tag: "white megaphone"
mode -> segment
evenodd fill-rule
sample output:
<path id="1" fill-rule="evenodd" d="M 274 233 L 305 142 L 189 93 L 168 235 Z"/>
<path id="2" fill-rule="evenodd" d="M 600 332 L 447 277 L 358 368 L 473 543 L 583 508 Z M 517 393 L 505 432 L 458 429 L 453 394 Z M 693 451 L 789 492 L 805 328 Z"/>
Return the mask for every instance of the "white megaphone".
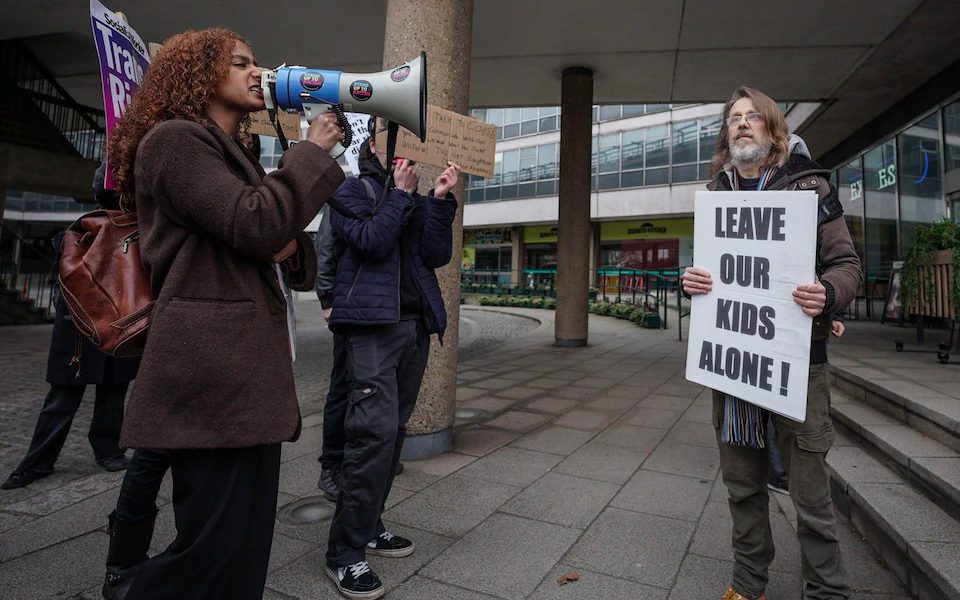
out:
<path id="1" fill-rule="evenodd" d="M 332 156 L 339 157 L 351 143 L 352 131 L 343 112 L 356 112 L 376 115 L 403 126 L 425 141 L 427 130 L 426 116 L 427 100 L 426 77 L 426 55 L 422 52 L 417 58 L 392 69 L 374 73 L 349 73 L 333 70 L 315 69 L 298 66 L 281 66 L 274 70 L 264 70 L 262 76 L 262 89 L 267 110 L 272 113 L 277 110 L 301 113 L 301 129 L 318 116 L 330 111 L 335 112 L 346 138 L 329 151 Z"/>

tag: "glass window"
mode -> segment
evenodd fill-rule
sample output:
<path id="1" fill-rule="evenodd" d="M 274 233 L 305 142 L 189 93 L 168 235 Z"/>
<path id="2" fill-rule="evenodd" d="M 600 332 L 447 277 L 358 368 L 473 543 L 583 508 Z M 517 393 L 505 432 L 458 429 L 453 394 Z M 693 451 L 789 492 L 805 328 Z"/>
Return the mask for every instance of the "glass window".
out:
<path id="1" fill-rule="evenodd" d="M 643 170 L 638 170 L 636 171 L 625 171 L 621 173 L 621 188 L 639 187 L 643 186 Z"/>
<path id="2" fill-rule="evenodd" d="M 696 120 L 685 121 L 672 123 L 673 153 L 671 163 L 676 164 L 690 163 L 697 161 L 697 147 L 698 133 Z"/>
<path id="3" fill-rule="evenodd" d="M 945 173 L 944 177 L 945 191 L 949 194 L 957 192 L 960 188 L 960 101 L 956 101 L 943 109 L 943 119 L 945 146 Z M 953 218 L 958 221 L 958 216 L 955 211 Z"/>
<path id="4" fill-rule="evenodd" d="M 501 189 L 498 185 L 497 187 L 487 187 L 485 191 L 485 200 L 489 201 L 492 200 L 499 200 L 501 197 Z"/>
<path id="5" fill-rule="evenodd" d="M 672 169 L 671 179 L 673 184 L 688 182 L 697 181 L 698 169 L 696 164 L 689 164 L 691 165 L 673 166 Z"/>
<path id="6" fill-rule="evenodd" d="M 627 104 L 622 106 L 622 117 L 625 118 L 636 116 L 644 115 L 644 104 Z"/>
<path id="7" fill-rule="evenodd" d="M 669 110 L 670 104 L 646 104 L 646 113 L 649 114 Z"/>
<path id="8" fill-rule="evenodd" d="M 669 164 L 669 137 L 667 125 L 661 125 L 647 128 L 646 153 L 646 166 L 665 166 Z M 649 184 L 649 175 L 648 177 L 648 186 Z"/>
<path id="9" fill-rule="evenodd" d="M 894 152 L 895 145 L 893 140 L 888 140 L 866 153 L 863 158 L 865 197 L 864 195 L 866 223 L 865 230 L 866 264 L 866 277 L 874 279 L 888 277 L 893 262 L 898 256 L 896 188 L 896 168 Z"/>
<path id="10" fill-rule="evenodd" d="M 898 136 L 898 174 L 897 178 L 900 194 L 900 216 L 901 254 L 905 253 L 914 246 L 918 224 L 931 224 L 944 216 L 945 208 L 943 201 L 940 171 L 940 137 L 936 114 L 934 114 L 906 130 Z"/>
<path id="11" fill-rule="evenodd" d="M 500 197 L 504 200 L 517 198 L 518 194 L 518 185 L 515 183 L 511 184 L 506 184 L 501 187 L 502 192 Z"/>
<path id="12" fill-rule="evenodd" d="M 521 128 L 520 135 L 524 135 L 523 136 L 535 134 L 538 132 L 538 120 L 532 120 L 530 121 L 525 121 L 521 124 Z"/>
<path id="13" fill-rule="evenodd" d="M 520 134 L 520 125 L 521 124 L 517 123 L 505 125 L 502 129 L 503 133 L 503 139 L 506 139 L 518 137 Z"/>
<path id="14" fill-rule="evenodd" d="M 601 190 L 616 189 L 620 187 L 619 184 L 620 173 L 610 173 L 608 174 L 601 174 L 599 177 L 599 189 Z"/>
<path id="15" fill-rule="evenodd" d="M 647 169 L 645 175 L 645 185 L 648 186 L 668 184 L 668 169 L 664 167 L 665 168 Z"/>
<path id="16" fill-rule="evenodd" d="M 719 133 L 721 129 L 721 119 L 718 117 L 702 118 L 700 122 L 699 160 L 709 162 L 712 158 Z"/>
<path id="17" fill-rule="evenodd" d="M 504 184 L 515 184 L 518 179 L 519 157 L 519 150 L 510 150 L 510 151 L 503 152 L 502 170 L 503 168 L 503 178 L 502 180 Z"/>
<path id="18" fill-rule="evenodd" d="M 844 216 L 862 266 L 865 267 L 866 261 L 864 230 L 864 192 L 863 171 L 860 158 L 858 158 L 837 170 L 835 183 L 837 187 L 839 199 L 844 210 Z"/>
<path id="19" fill-rule="evenodd" d="M 535 183 L 523 183 L 519 185 L 518 194 L 518 198 L 530 198 L 535 196 Z"/>
<path id="20" fill-rule="evenodd" d="M 699 180 L 704 181 L 710 181 L 710 162 L 703 162 L 699 164 Z"/>
<path id="21" fill-rule="evenodd" d="M 558 127 L 558 116 L 549 116 L 540 118 L 539 123 L 539 131 L 542 132 L 555 131 Z"/>
<path id="22" fill-rule="evenodd" d="M 557 180 L 544 180 L 542 181 L 538 181 L 536 185 L 536 196 L 551 196 L 556 194 Z"/>
<path id="23" fill-rule="evenodd" d="M 519 162 L 519 182 L 535 180 L 535 174 L 537 158 L 537 148 L 534 146 L 520 149 Z"/>
<path id="24" fill-rule="evenodd" d="M 498 126 L 502 126 L 504 122 L 503 119 L 504 113 L 503 109 L 497 108 L 492 109 L 487 109 L 486 114 L 486 119 L 488 123 L 494 125 Z"/>
<path id="25" fill-rule="evenodd" d="M 538 155 L 538 179 L 555 179 L 557 176 L 557 150 L 558 144 L 552 143 L 539 146 Z"/>
<path id="26" fill-rule="evenodd" d="M 593 106 L 592 111 L 592 123 L 597 123 L 598 121 L 599 109 L 597 106 Z"/>
<path id="27" fill-rule="evenodd" d="M 615 172 L 620 170 L 620 132 L 615 133 L 601 135 L 599 141 L 599 173 L 608 173 Z"/>
<path id="28" fill-rule="evenodd" d="M 605 105 L 600 107 L 599 117 L 600 121 L 605 121 L 619 119 L 621 112 L 621 105 Z"/>
<path id="29" fill-rule="evenodd" d="M 540 107 L 539 117 L 542 117 L 556 115 L 560 114 L 559 107 L 555 106 L 551 106 L 547 107 Z"/>
<path id="30" fill-rule="evenodd" d="M 522 108 L 507 108 L 505 109 L 504 124 L 519 123 L 522 119 Z"/>
<path id="31" fill-rule="evenodd" d="M 591 173 L 596 175 L 598 167 L 598 136 L 593 136 L 591 140 Z"/>
<path id="32" fill-rule="evenodd" d="M 622 155 L 621 166 L 622 170 L 638 169 L 643 167 L 645 129 L 636 129 L 622 132 Z"/>
<path id="33" fill-rule="evenodd" d="M 486 120 L 486 109 L 471 109 L 471 115 L 472 117 L 479 120 L 484 121 Z"/>
<path id="34" fill-rule="evenodd" d="M 524 121 L 537 119 L 539 116 L 539 107 L 525 107 L 521 109 L 521 120 Z"/>

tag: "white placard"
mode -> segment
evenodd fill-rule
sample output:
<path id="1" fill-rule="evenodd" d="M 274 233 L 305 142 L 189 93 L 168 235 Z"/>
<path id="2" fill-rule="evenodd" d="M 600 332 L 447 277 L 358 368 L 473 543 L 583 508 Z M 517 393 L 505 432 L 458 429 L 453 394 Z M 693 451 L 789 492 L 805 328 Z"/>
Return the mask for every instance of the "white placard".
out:
<path id="1" fill-rule="evenodd" d="M 369 137 L 368 123 L 370 115 L 359 113 L 349 113 L 345 113 L 353 133 L 353 138 L 350 146 L 346 149 L 345 156 L 348 163 L 354 176 L 359 176 L 359 171 L 358 161 L 360 145 Z"/>
<path id="2" fill-rule="evenodd" d="M 713 281 L 712 292 L 692 298 L 687 355 L 686 376 L 689 380 L 727 393 L 798 421 L 805 420 L 812 321 L 794 301 L 792 294 L 797 285 L 814 282 L 817 226 L 817 197 L 814 191 L 770 191 L 704 192 L 695 194 L 694 243 L 694 264 L 710 271 Z"/>

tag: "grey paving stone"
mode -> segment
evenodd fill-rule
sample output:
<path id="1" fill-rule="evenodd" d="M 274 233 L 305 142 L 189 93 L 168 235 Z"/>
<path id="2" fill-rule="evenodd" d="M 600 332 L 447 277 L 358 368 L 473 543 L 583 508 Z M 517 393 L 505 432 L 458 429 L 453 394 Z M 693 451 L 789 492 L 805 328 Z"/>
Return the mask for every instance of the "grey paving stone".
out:
<path id="1" fill-rule="evenodd" d="M 894 539 L 909 542 L 955 542 L 960 539 L 960 524 L 932 502 L 907 486 L 900 484 L 872 483 L 851 483 L 849 487 L 851 498 L 877 521 L 889 524 L 890 528 L 883 530 Z"/>
<path id="2" fill-rule="evenodd" d="M 583 446 L 554 468 L 555 472 L 615 483 L 625 483 L 637 469 L 646 457 L 647 453 L 595 441 L 591 441 Z"/>
<path id="3" fill-rule="evenodd" d="M 313 427 L 302 431 L 299 439 L 293 443 L 283 443 L 281 446 L 281 462 L 285 463 L 307 455 L 319 456 L 322 450 L 322 427 Z M 319 477 L 319 469 L 316 476 Z"/>
<path id="4" fill-rule="evenodd" d="M 316 493 L 320 470 L 320 465 L 315 454 L 307 454 L 281 464 L 280 470 L 279 491 L 298 497 L 308 494 Z"/>
<path id="5" fill-rule="evenodd" d="M 483 456 L 509 443 L 518 437 L 520 433 L 491 429 L 484 427 L 473 427 L 455 430 L 452 450 L 459 453 L 478 457 Z"/>
<path id="6" fill-rule="evenodd" d="M 558 397 L 582 401 L 592 398 L 601 393 L 600 390 L 590 388 L 580 387 L 573 385 L 567 385 L 558 388 L 552 393 Z"/>
<path id="7" fill-rule="evenodd" d="M 870 456 L 861 448 L 857 446 L 835 446 L 827 454 L 827 461 L 828 465 L 842 475 L 843 479 L 848 482 L 877 483 L 890 483 L 894 484 L 902 482 L 902 478 Z"/>
<path id="8" fill-rule="evenodd" d="M 719 468 L 719 454 L 716 448 L 706 448 L 684 444 L 662 442 L 644 463 L 644 468 L 648 470 L 670 473 L 712 480 Z"/>
<path id="9" fill-rule="evenodd" d="M 594 436 L 593 432 L 548 425 L 538 430 L 521 437 L 510 444 L 513 447 L 523 448 L 536 451 L 567 456 L 573 452 Z"/>
<path id="10" fill-rule="evenodd" d="M 667 429 L 671 429 L 683 414 L 679 411 L 648 407 L 641 405 L 629 412 L 627 416 L 627 423 L 631 425 Z"/>
<path id="11" fill-rule="evenodd" d="M 687 422 L 704 423 L 713 425 L 713 417 L 712 400 L 709 399 L 701 402 L 699 399 L 686 410 L 681 418 L 681 422 Z"/>
<path id="12" fill-rule="evenodd" d="M 443 477 L 450 474 L 475 461 L 476 457 L 455 452 L 447 452 L 438 456 L 427 459 L 419 460 L 408 460 L 404 461 L 405 471 L 402 475 L 406 474 L 406 468 L 414 469 L 430 475 L 435 475 Z"/>
<path id="13" fill-rule="evenodd" d="M 558 473 L 548 473 L 535 483 L 513 498 L 499 509 L 503 512 L 578 529 L 585 529 L 620 489 L 619 485 L 575 477 Z"/>
<path id="14" fill-rule="evenodd" d="M 405 500 L 385 513 L 384 518 L 409 526 L 447 536 L 461 536 L 485 519 L 519 491 L 518 487 L 456 475 L 452 475 Z"/>
<path id="15" fill-rule="evenodd" d="M 462 403 L 458 403 L 457 408 L 460 409 L 478 410 L 492 415 L 513 406 L 516 402 L 512 400 L 487 396 L 483 396 Z"/>
<path id="16" fill-rule="evenodd" d="M 459 402 L 465 401 L 476 398 L 488 392 L 489 391 L 483 389 L 464 386 L 465 385 L 458 385 L 456 392 L 456 401 Z"/>
<path id="17" fill-rule="evenodd" d="M 545 578 L 543 582 L 528 599 L 533 600 L 576 600 L 623 599 L 664 600 L 668 590 L 641 584 L 564 565 L 557 565 Z M 579 580 L 561 586 L 557 583 L 560 577 L 574 572 L 579 576 Z"/>
<path id="18" fill-rule="evenodd" d="M 606 508 L 564 558 L 564 563 L 577 567 L 654 586 L 664 586 L 666 582 L 672 582 L 678 571 L 694 528 L 692 523 L 650 515 L 640 514 L 613 508 Z"/>
<path id="19" fill-rule="evenodd" d="M 422 574 L 437 580 L 505 598 L 522 598 L 531 593 L 542 579 L 579 536 L 577 530 L 501 514 L 495 514 L 452 546 L 422 570 Z"/>
<path id="20" fill-rule="evenodd" d="M 615 419 L 617 415 L 609 411 L 592 410 L 584 409 L 574 409 L 555 419 L 552 423 L 555 425 L 585 430 L 594 431 L 602 429 L 608 425 Z"/>
<path id="21" fill-rule="evenodd" d="M 77 595 L 102 582 L 104 565 L 108 544 L 108 536 L 103 532 L 92 532 L 4 563 L 0 567 L 0 585 L 4 600 L 36 600 L 40 598 L 65 598 Z"/>
<path id="22" fill-rule="evenodd" d="M 713 600 L 720 597 L 730 584 L 733 566 L 732 562 L 698 556 L 690 554 L 685 558 L 669 598 L 671 600 Z M 773 571 L 769 572 L 769 583 L 766 591 L 768 598 L 779 600 L 800 600 L 800 581 L 798 576 Z"/>
<path id="23" fill-rule="evenodd" d="M 712 486 L 712 480 L 704 479 L 696 479 L 641 469 L 633 476 L 611 502 L 611 506 L 633 511 L 696 522 L 700 517 Z"/>
<path id="24" fill-rule="evenodd" d="M 609 427 L 597 436 L 596 441 L 633 450 L 639 453 L 650 453 L 663 438 L 666 432 L 662 429 L 635 426 L 629 424 L 615 425 Z"/>
<path id="25" fill-rule="evenodd" d="M 681 422 L 674 426 L 664 440 L 669 443 L 683 443 L 712 449 L 717 447 L 716 431 L 712 423 L 694 422 Z"/>
<path id="26" fill-rule="evenodd" d="M 951 542 L 916 542 L 911 544 L 910 555 L 912 557 L 925 567 L 925 574 L 935 574 L 931 578 L 938 587 L 950 597 L 960 596 L 960 555 L 960 540 L 955 539 Z"/>
<path id="27" fill-rule="evenodd" d="M 460 476 L 498 482 L 520 487 L 525 487 L 540 478 L 561 460 L 560 456 L 512 447 L 506 447 L 497 450 L 490 454 L 476 461 L 459 471 Z"/>
<path id="28" fill-rule="evenodd" d="M 542 414 L 515 410 L 506 413 L 485 423 L 487 427 L 503 429 L 518 432 L 526 432 L 532 430 L 552 417 Z"/>
<path id="29" fill-rule="evenodd" d="M 938 485 L 938 490 L 960 506 L 960 458 L 925 458 L 911 458 L 911 464 L 930 481 L 935 481 Z"/>
<path id="30" fill-rule="evenodd" d="M 494 391 L 496 395 L 504 398 L 516 400 L 524 400 L 529 399 L 544 393 L 542 389 L 527 387 L 518 385 L 513 387 L 506 388 Z"/>
<path id="31" fill-rule="evenodd" d="M 654 392 L 640 401 L 637 405 L 642 407 L 678 411 L 683 411 L 687 409 L 693 401 L 695 394 L 691 394 L 683 396 L 664 395 L 657 392 Z"/>
<path id="32" fill-rule="evenodd" d="M 862 434 L 867 440 L 881 448 L 899 463 L 907 465 L 909 459 L 921 457 L 949 457 L 956 458 L 960 456 L 957 452 L 908 426 L 904 425 L 883 426 L 879 425 L 863 425 Z"/>
<path id="33" fill-rule="evenodd" d="M 405 461 L 405 468 L 404 472 L 394 477 L 394 487 L 398 487 L 415 492 L 423 489 L 441 479 L 440 475 L 425 472 L 417 467 L 411 461 L 409 470 L 406 468 L 407 464 Z"/>
<path id="34" fill-rule="evenodd" d="M 876 555 L 866 544 L 847 519 L 840 515 L 838 519 L 838 531 L 841 550 L 851 587 L 861 594 L 886 594 L 900 589 L 901 584 L 894 574 Z"/>
<path id="35" fill-rule="evenodd" d="M 496 597 L 442 583 L 425 577 L 413 576 L 390 593 L 390 600 L 492 600 Z"/>
<path id="36" fill-rule="evenodd" d="M 470 386 L 490 390 L 499 390 L 514 386 L 516 382 L 512 380 L 508 379 L 492 377 L 488 377 L 473 382 Z"/>
<path id="37" fill-rule="evenodd" d="M 586 377 L 578 380 L 577 385 L 596 389 L 605 389 L 611 387 L 611 379 L 604 377 Z"/>
<path id="38" fill-rule="evenodd" d="M 286 565 L 296 560 L 303 555 L 319 548 L 319 544 L 313 541 L 313 543 L 281 534 L 275 532 L 269 561 L 268 572 L 273 571 Z M 325 551 L 326 544 L 322 547 Z"/>
<path id="39" fill-rule="evenodd" d="M 12 559 L 62 542 L 69 539 L 106 527 L 108 513 L 116 507 L 117 492 L 112 489 L 76 503 L 55 513 L 50 514 L 0 534 L 0 562 L 8 561 Z"/>
<path id="40" fill-rule="evenodd" d="M 654 394 L 666 396 L 695 397 L 703 388 L 703 386 L 687 382 L 683 383 L 665 383 L 655 389 Z"/>
<path id="41" fill-rule="evenodd" d="M 569 399 L 554 397 L 550 396 L 536 400 L 526 405 L 525 409 L 529 410 L 554 414 L 561 414 L 579 405 L 579 401 Z"/>
<path id="42" fill-rule="evenodd" d="M 118 488 L 123 478 L 123 472 L 102 472 L 82 477 L 50 490 L 44 491 L 25 500 L 5 505 L 4 510 L 20 513 L 40 516 L 47 515 L 63 509 L 86 499 L 104 492 Z"/>

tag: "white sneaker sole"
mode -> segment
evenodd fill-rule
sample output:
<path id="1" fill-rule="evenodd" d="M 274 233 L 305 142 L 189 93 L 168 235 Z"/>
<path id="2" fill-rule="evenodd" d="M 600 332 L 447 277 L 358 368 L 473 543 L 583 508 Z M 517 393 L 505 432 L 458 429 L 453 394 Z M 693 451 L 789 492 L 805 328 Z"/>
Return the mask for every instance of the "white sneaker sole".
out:
<path id="1" fill-rule="evenodd" d="M 409 547 L 396 550 L 379 550 L 368 546 L 365 550 L 365 553 L 390 558 L 402 558 L 411 555 L 415 549 L 415 544 L 411 544 Z"/>
<path id="2" fill-rule="evenodd" d="M 324 568 L 328 576 L 334 583 L 341 595 L 352 600 L 370 600 L 382 597 L 385 593 L 385 585 L 378 588 L 367 592 L 355 592 L 342 587 L 335 571 L 329 567 Z"/>

